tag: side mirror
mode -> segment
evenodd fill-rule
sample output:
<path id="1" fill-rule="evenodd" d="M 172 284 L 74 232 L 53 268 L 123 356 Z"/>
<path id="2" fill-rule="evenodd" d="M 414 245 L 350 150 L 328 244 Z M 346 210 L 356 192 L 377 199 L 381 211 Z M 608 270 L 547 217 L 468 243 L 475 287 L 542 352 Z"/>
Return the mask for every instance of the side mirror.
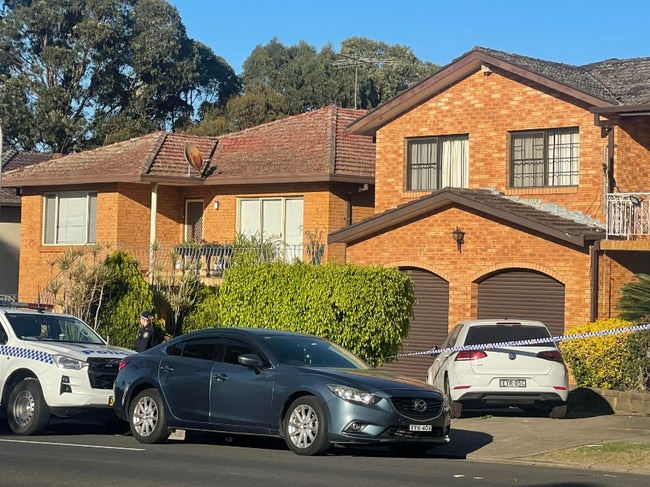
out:
<path id="1" fill-rule="evenodd" d="M 255 368 L 262 368 L 263 362 L 261 358 L 256 354 L 243 354 L 238 356 L 238 361 L 239 363 L 248 367 Z"/>

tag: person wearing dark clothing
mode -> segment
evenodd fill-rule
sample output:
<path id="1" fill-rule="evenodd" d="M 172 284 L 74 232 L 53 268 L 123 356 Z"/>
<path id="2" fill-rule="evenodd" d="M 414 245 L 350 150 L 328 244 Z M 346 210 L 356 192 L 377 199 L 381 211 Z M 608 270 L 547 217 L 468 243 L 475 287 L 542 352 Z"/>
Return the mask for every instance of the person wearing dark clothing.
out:
<path id="1" fill-rule="evenodd" d="M 138 330 L 137 337 L 134 342 L 133 347 L 134 351 L 141 352 L 149 349 L 157 344 L 156 330 L 152 320 L 153 316 L 150 312 L 144 311 L 140 316 L 140 326 Z"/>

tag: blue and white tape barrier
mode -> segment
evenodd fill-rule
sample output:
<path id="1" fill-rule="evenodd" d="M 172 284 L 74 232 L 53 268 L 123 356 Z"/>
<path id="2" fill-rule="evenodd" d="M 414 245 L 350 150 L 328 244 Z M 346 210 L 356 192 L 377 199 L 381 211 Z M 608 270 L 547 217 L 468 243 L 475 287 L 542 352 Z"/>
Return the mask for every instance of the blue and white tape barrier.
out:
<path id="1" fill-rule="evenodd" d="M 509 347 L 554 343 L 575 339 L 590 338 L 623 333 L 650 330 L 650 323 L 645 324 L 641 324 L 630 327 L 604 330 L 575 334 L 536 339 L 529 339 L 513 341 L 460 346 L 444 348 L 435 348 L 425 351 L 394 355 L 387 358 L 426 355 L 432 356 L 446 353 L 450 353 L 462 351 L 481 350 Z"/>

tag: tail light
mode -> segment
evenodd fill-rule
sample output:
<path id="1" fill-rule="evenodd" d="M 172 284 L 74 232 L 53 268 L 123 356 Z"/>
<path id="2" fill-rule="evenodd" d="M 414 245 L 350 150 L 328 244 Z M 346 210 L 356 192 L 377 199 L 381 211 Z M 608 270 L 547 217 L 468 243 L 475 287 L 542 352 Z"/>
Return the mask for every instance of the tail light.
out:
<path id="1" fill-rule="evenodd" d="M 543 351 L 538 353 L 537 356 L 539 358 L 556 362 L 563 363 L 563 359 L 561 354 L 559 351 L 555 350 L 553 351 Z"/>
<path id="2" fill-rule="evenodd" d="M 129 357 L 126 357 L 122 359 L 119 364 L 119 370 L 123 369 L 125 367 L 129 364 L 131 360 Z"/>
<path id="3" fill-rule="evenodd" d="M 479 350 L 474 350 L 470 351 L 462 351 L 458 352 L 454 360 L 455 361 L 468 361 L 479 360 L 487 357 L 486 352 Z"/>

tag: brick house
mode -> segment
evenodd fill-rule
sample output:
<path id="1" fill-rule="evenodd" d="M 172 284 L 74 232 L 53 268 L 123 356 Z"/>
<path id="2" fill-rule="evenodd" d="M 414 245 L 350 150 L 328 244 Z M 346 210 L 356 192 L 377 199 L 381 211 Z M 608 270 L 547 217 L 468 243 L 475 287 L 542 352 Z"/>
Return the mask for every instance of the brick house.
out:
<path id="1" fill-rule="evenodd" d="M 412 275 L 418 300 L 403 353 L 424 351 L 441 344 L 449 329 L 460 320 L 476 318 L 531 318 L 545 321 L 554 335 L 563 333 L 576 325 L 617 314 L 616 303 L 622 284 L 633 280 L 633 273 L 650 271 L 650 58 L 611 60 L 580 66 L 573 66 L 477 47 L 351 124 L 346 133 L 376 138 L 375 191 L 375 216 L 329 234 L 329 257 L 354 264 L 395 266 Z M 432 359 L 426 355 L 402 358 L 390 367 L 423 379 Z"/>
<path id="2" fill-rule="evenodd" d="M 151 265 L 152 243 L 169 250 L 192 238 L 223 243 L 232 242 L 237 233 L 271 236 L 284 248 L 292 250 L 291 257 L 305 258 L 304 248 L 309 239 L 321 239 L 323 246 L 330 232 L 373 215 L 374 200 L 374 147 L 371 136 L 344 135 L 344 127 L 366 112 L 330 106 L 220 137 L 205 137 L 159 132 L 104 147 L 67 156 L 5 174 L 2 184 L 20 189 L 22 196 L 22 220 L 19 293 L 20 300 L 36 300 L 52 275 L 49 263 L 71 245 L 84 245 L 95 242 L 126 250 L 136 257 L 145 271 Z"/>
<path id="3" fill-rule="evenodd" d="M 21 199 L 14 188 L 4 187 L 0 177 L 0 300 L 3 296 L 13 299 L 18 292 L 18 274 L 20 246 Z M 34 153 L 21 153 L 14 150 L 3 151 L 0 169 L 1 174 L 27 166 L 51 159 L 52 154 Z"/>

